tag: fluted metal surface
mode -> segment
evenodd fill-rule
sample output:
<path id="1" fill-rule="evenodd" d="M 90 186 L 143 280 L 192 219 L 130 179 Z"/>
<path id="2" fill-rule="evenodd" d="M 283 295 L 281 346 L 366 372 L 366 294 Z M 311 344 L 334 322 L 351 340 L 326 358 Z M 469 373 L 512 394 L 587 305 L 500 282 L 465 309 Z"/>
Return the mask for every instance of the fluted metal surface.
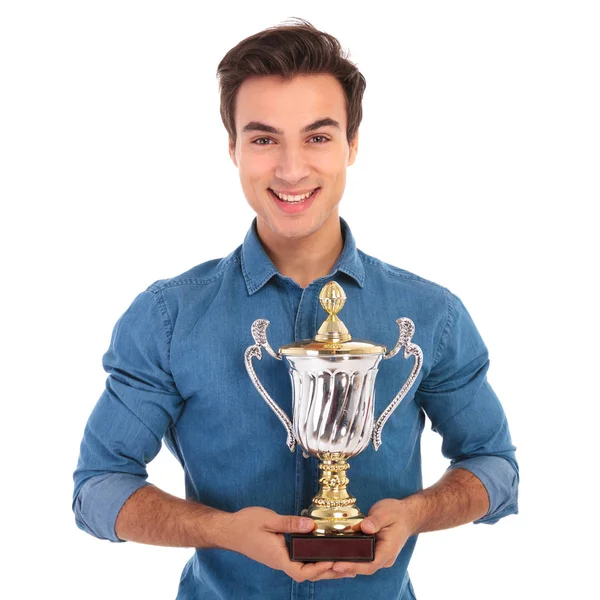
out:
<path id="1" fill-rule="evenodd" d="M 306 451 L 314 455 L 323 452 L 342 452 L 346 458 L 354 456 L 363 451 L 370 442 L 374 421 L 374 384 L 378 365 L 382 358 L 381 354 L 372 356 L 348 357 L 341 361 L 337 358 L 315 357 L 286 357 L 290 364 L 294 403 L 293 425 L 295 438 Z"/>

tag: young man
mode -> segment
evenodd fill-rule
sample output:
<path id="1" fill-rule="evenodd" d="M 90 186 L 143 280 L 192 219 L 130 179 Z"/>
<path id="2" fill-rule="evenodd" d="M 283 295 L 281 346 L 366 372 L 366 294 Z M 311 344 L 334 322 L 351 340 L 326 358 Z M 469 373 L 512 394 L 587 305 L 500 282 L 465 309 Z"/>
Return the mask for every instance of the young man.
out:
<path id="1" fill-rule="evenodd" d="M 405 599 L 415 598 L 406 570 L 419 533 L 475 521 L 491 523 L 517 511 L 518 469 L 504 413 L 486 378 L 488 353 L 461 301 L 445 289 L 358 251 L 348 225 L 339 217 L 338 206 L 344 192 L 346 168 L 356 160 L 364 78 L 343 55 L 336 39 L 304 23 L 273 28 L 249 37 L 228 52 L 219 65 L 222 118 L 230 138 L 230 155 L 239 171 L 243 192 L 257 216 L 242 245 L 226 258 L 202 264 L 177 277 L 156 282 L 138 296 L 116 325 L 103 365 L 109 374 L 106 387 L 86 426 L 75 478 L 74 510 L 79 527 L 102 539 L 197 548 L 182 576 L 178 599 L 224 598 Z M 342 318 L 355 338 L 374 339 L 391 347 L 395 344 L 394 322 L 400 316 L 410 317 L 416 325 L 414 341 L 422 347 L 424 359 L 420 377 L 387 424 L 379 453 L 369 449 L 352 461 L 352 486 L 369 515 L 362 523 L 363 532 L 377 534 L 374 563 L 291 563 L 282 533 L 309 532 L 313 522 L 295 515 L 309 505 L 318 479 L 317 460 L 287 451 L 282 426 L 257 394 L 244 368 L 243 353 L 251 343 L 250 326 L 257 317 L 271 319 L 270 342 L 275 348 L 292 341 L 313 337 L 324 316 L 317 296 L 325 283 L 334 279 L 344 286 L 348 299 Z M 173 497 L 146 482 L 146 465 L 157 454 L 162 438 L 184 467 L 187 500 Z M 419 445 L 426 412 L 443 439 L 443 454 L 452 460 L 449 469 L 435 486 L 422 490 Z M 260 377 L 284 410 L 291 414 L 289 372 L 279 361 L 262 361 Z M 399 362 L 390 361 L 379 368 L 375 414 L 380 414 L 405 379 Z"/>

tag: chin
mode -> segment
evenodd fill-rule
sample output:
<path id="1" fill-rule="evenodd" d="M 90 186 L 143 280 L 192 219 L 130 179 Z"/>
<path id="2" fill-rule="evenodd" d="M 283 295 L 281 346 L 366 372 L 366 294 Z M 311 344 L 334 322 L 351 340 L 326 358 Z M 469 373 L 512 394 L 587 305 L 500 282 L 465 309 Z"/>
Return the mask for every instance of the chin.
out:
<path id="1" fill-rule="evenodd" d="M 319 228 L 317 227 L 315 228 L 307 226 L 296 226 L 289 224 L 287 226 L 284 224 L 280 226 L 271 227 L 272 231 L 276 234 L 284 238 L 292 240 L 296 239 L 300 239 L 308 236 L 315 232 Z"/>
<path id="2" fill-rule="evenodd" d="M 305 236 L 315 232 L 322 228 L 327 223 L 328 219 L 331 215 L 326 215 L 316 212 L 316 214 L 305 214 L 290 218 L 278 219 L 273 223 L 283 231 L 285 231 L 294 236 Z"/>

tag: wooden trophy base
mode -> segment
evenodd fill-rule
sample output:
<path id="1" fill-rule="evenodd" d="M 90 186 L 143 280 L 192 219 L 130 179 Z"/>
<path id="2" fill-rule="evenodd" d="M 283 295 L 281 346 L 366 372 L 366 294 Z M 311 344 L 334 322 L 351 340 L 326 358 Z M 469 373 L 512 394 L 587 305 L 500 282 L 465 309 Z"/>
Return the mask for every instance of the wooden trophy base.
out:
<path id="1" fill-rule="evenodd" d="M 349 535 L 290 534 L 290 557 L 292 561 L 310 563 L 324 561 L 369 562 L 374 561 L 375 543 L 375 536 L 360 533 Z"/>

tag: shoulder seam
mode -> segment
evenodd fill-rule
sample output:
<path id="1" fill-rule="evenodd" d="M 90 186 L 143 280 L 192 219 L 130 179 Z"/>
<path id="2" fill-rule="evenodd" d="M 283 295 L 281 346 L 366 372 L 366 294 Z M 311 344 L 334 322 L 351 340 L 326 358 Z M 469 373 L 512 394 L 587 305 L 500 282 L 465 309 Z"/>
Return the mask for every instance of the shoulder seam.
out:
<path id="1" fill-rule="evenodd" d="M 162 326 L 166 335 L 166 356 L 170 372 L 171 370 L 171 344 L 173 328 L 172 320 L 167 308 L 162 291 L 162 290 L 155 291 L 146 290 L 151 292 L 151 297 L 157 306 L 162 320 Z"/>
<path id="2" fill-rule="evenodd" d="M 362 261 L 377 267 L 385 273 L 389 275 L 403 279 L 429 284 L 448 293 L 447 288 L 437 283 L 422 277 L 415 274 L 404 271 L 401 273 L 388 269 L 383 262 L 372 258 L 359 250 L 359 254 Z"/>
<path id="3" fill-rule="evenodd" d="M 173 321 L 166 304 L 162 290 L 161 290 L 153 296 L 157 299 L 158 306 L 160 311 L 163 318 L 163 326 L 165 327 L 167 334 L 167 342 L 169 350 L 169 363 L 170 361 L 170 350 L 173 328 Z"/>
<path id="4" fill-rule="evenodd" d="M 447 315 L 446 324 L 442 333 L 438 347 L 434 355 L 431 368 L 432 369 L 436 366 L 442 354 L 449 336 L 451 325 L 455 317 L 455 310 L 453 304 L 450 302 L 452 294 L 444 288 L 448 314 Z"/>
<path id="5" fill-rule="evenodd" d="M 206 279 L 198 278 L 184 278 L 180 279 L 176 277 L 171 279 L 157 281 L 150 285 L 147 289 L 154 294 L 161 292 L 166 289 L 186 285 L 203 285 L 215 282 L 223 276 L 223 274 L 232 262 L 240 262 L 238 255 L 232 255 L 223 265 L 220 271 L 215 275 Z"/>

